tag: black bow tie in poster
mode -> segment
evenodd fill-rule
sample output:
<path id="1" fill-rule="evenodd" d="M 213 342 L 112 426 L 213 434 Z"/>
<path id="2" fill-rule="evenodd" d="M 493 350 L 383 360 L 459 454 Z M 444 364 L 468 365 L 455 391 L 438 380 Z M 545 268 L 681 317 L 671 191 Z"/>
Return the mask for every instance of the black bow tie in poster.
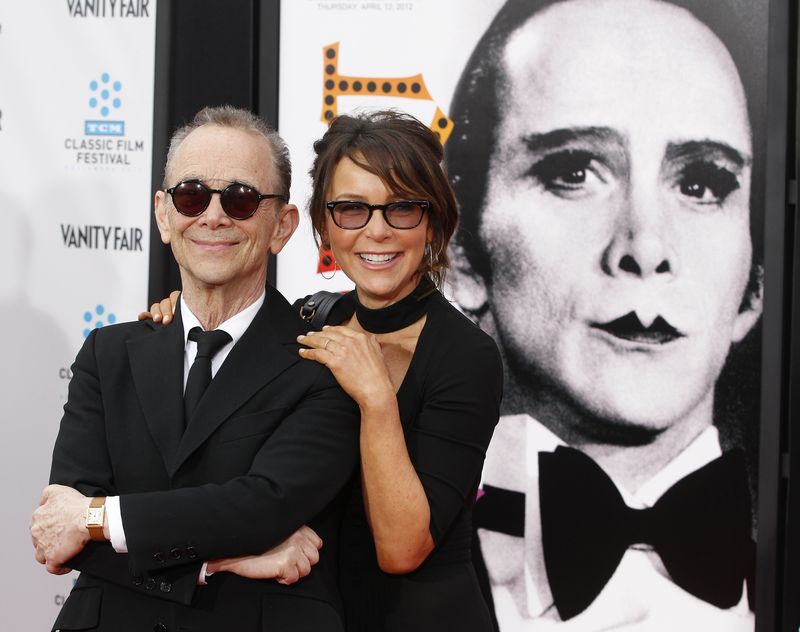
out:
<path id="1" fill-rule="evenodd" d="M 738 451 L 731 451 L 682 479 L 666 492 L 651 509 L 632 509 L 626 505 L 613 482 L 593 460 L 578 450 L 559 446 L 554 453 L 539 453 L 539 477 L 544 561 L 555 604 L 561 618 L 566 620 L 580 613 L 590 605 L 613 575 L 627 548 L 634 544 L 650 544 L 658 554 L 673 581 L 689 593 L 720 608 L 730 608 L 741 600 L 743 580 L 752 574 L 754 550 L 751 534 L 751 512 L 747 478 L 743 455 Z"/>

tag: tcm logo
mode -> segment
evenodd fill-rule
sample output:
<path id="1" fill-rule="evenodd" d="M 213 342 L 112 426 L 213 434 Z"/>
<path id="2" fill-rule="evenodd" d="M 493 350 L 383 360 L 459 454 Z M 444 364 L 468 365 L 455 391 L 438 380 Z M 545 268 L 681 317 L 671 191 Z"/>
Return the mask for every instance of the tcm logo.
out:
<path id="1" fill-rule="evenodd" d="M 107 136 L 124 136 L 125 126 L 123 121 L 93 121 L 87 120 L 85 122 L 84 135 Z"/>
<path id="2" fill-rule="evenodd" d="M 122 107 L 121 93 L 122 89 L 122 82 L 118 80 L 112 80 L 108 72 L 103 72 L 98 81 L 94 79 L 89 82 L 90 94 L 88 103 L 91 109 L 102 118 L 98 119 L 85 120 L 84 134 L 88 136 L 125 136 L 125 123 L 121 120 L 113 120 L 108 118 Z"/>
<path id="3" fill-rule="evenodd" d="M 83 338 L 88 337 L 92 329 L 97 329 L 101 328 L 107 324 L 114 324 L 117 320 L 115 314 L 107 311 L 104 305 L 98 303 L 94 309 L 85 311 L 83 315 L 83 320 L 85 324 L 83 331 Z"/>

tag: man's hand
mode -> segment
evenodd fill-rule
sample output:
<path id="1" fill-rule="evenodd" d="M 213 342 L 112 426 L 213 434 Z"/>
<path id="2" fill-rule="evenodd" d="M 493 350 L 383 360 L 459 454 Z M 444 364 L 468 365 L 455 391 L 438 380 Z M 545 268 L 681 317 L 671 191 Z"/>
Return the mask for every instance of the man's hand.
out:
<path id="1" fill-rule="evenodd" d="M 282 584 L 289 585 L 310 574 L 311 566 L 319 562 L 319 550 L 322 546 L 322 541 L 312 529 L 303 525 L 300 529 L 279 545 L 257 556 L 247 556 L 217 560 L 208 563 L 207 570 L 213 573 L 225 571 L 253 579 L 274 579 Z"/>
<path id="2" fill-rule="evenodd" d="M 85 525 L 85 517 L 90 499 L 74 489 L 59 485 L 50 485 L 44 489 L 39 506 L 34 512 L 29 524 L 29 529 L 36 552 L 35 557 L 38 562 L 45 565 L 48 572 L 58 575 L 64 574 L 72 570 L 62 565 L 83 549 L 90 538 Z"/>

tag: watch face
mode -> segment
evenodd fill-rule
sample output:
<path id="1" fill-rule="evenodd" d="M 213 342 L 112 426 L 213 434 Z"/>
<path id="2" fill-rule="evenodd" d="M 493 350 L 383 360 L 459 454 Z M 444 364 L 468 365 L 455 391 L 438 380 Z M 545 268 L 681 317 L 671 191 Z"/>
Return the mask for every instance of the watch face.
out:
<path id="1" fill-rule="evenodd" d="M 103 508 L 89 508 L 87 511 L 87 523 L 96 525 L 98 524 L 102 524 L 103 520 Z"/>

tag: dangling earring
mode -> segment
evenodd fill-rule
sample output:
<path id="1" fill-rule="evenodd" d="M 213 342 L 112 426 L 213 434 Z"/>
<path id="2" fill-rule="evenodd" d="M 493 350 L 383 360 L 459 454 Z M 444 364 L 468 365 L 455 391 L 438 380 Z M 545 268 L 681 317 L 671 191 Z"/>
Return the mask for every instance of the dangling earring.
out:
<path id="1" fill-rule="evenodd" d="M 320 244 L 318 266 L 317 272 L 325 279 L 330 280 L 335 276 L 338 266 L 335 261 L 331 245 L 327 243 Z M 329 276 L 325 276 L 324 273 L 329 271 L 333 269 L 333 273 Z"/>
<path id="2" fill-rule="evenodd" d="M 428 257 L 428 274 L 432 274 L 434 267 L 434 263 L 432 249 L 431 244 L 427 243 L 425 247 L 426 252 Z"/>

